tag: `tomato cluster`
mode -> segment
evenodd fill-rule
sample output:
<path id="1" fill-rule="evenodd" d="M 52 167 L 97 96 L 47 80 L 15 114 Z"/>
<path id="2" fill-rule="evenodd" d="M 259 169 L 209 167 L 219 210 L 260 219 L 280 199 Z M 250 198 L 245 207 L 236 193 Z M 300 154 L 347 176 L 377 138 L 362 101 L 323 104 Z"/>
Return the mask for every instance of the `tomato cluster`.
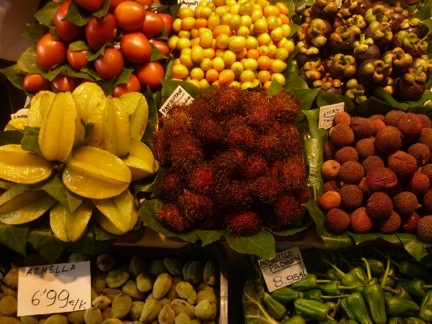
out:
<path id="1" fill-rule="evenodd" d="M 45 72 L 39 73 L 27 73 L 23 81 L 23 89 L 30 94 L 43 90 L 71 91 L 85 79 L 67 73 L 61 72 L 53 78 L 47 77 L 48 73 L 61 66 L 68 65 L 75 71 L 94 71 L 97 79 L 108 82 L 114 80 L 112 90 L 113 96 L 119 96 L 127 92 L 140 92 L 143 87 L 158 88 L 165 72 L 162 59 L 170 54 L 170 50 L 165 39 L 171 34 L 173 18 L 168 13 L 151 11 L 151 7 L 155 0 L 68 0 L 58 5 L 56 9 L 52 29 L 39 38 L 36 44 L 36 64 Z M 132 73 L 128 75 L 128 80 L 123 77 L 122 82 L 116 82 L 117 78 L 124 72 L 126 68 L 132 69 Z M 76 12 L 87 18 L 83 24 L 76 17 Z M 161 54 L 156 59 L 152 59 L 152 55 L 157 49 Z M 73 4 L 74 14 L 67 15 Z"/>

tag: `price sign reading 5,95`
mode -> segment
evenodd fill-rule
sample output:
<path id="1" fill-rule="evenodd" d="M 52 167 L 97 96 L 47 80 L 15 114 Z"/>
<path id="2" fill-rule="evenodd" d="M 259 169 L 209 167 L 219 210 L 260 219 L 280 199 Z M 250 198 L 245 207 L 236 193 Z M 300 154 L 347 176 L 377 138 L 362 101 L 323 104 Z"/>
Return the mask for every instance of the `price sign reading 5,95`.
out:
<path id="1" fill-rule="evenodd" d="M 42 314 L 60 313 L 80 310 L 84 310 L 91 307 L 91 291 L 90 262 L 79 262 L 75 263 L 67 263 L 26 267 L 19 268 L 18 297 L 18 316 L 26 316 Z"/>

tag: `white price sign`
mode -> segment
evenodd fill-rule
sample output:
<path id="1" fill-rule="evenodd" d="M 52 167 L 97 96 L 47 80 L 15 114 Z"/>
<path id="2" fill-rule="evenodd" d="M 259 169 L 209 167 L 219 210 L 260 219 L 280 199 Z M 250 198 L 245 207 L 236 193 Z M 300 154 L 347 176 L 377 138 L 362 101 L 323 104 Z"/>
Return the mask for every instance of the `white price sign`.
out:
<path id="1" fill-rule="evenodd" d="M 42 314 L 61 313 L 87 309 L 91 307 L 91 288 L 90 265 L 89 261 L 84 262 L 68 263 L 23 267 L 19 269 L 18 294 L 18 316 L 26 316 Z"/>
<path id="2" fill-rule="evenodd" d="M 275 258 L 271 260 L 263 259 L 258 260 L 259 265 L 265 281 L 268 291 L 271 292 L 279 288 L 290 285 L 298 281 L 308 274 L 299 248 L 298 247 L 294 247 L 278 253 L 277 253 Z"/>
<path id="3" fill-rule="evenodd" d="M 320 107 L 319 116 L 319 128 L 323 128 L 327 129 L 332 127 L 333 125 L 334 116 L 335 116 L 337 112 L 344 111 L 344 104 L 343 102 L 341 103 L 335 103 L 337 104 L 328 105 Z"/>
<path id="4" fill-rule="evenodd" d="M 193 101 L 194 99 L 184 88 L 179 85 L 172 93 L 168 98 L 166 101 L 159 110 L 164 116 L 166 116 L 173 105 L 186 105 Z"/>

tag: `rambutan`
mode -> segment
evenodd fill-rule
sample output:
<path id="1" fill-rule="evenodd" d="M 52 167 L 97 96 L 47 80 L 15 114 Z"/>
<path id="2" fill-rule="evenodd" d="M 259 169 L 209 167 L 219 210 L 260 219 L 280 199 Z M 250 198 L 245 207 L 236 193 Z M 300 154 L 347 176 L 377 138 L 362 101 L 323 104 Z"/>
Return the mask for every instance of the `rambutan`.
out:
<path id="1" fill-rule="evenodd" d="M 193 136 L 189 135 L 183 135 L 176 138 L 170 143 L 170 147 L 169 154 L 172 164 L 172 168 L 182 171 L 188 171 L 193 169 L 197 165 L 203 161 L 204 157 L 204 153 L 201 144 L 198 139 Z"/>
<path id="2" fill-rule="evenodd" d="M 253 204 L 253 199 L 249 190 L 248 184 L 246 182 L 236 181 L 231 181 L 220 176 L 214 190 L 214 195 L 215 207 L 219 209 L 224 209 L 228 210 L 242 208 L 248 208 Z"/>
<path id="3" fill-rule="evenodd" d="M 192 173 L 189 180 L 189 188 L 194 192 L 202 194 L 206 194 L 210 193 L 215 182 L 213 170 L 212 166 L 206 163 L 203 163 L 195 168 Z"/>
<path id="4" fill-rule="evenodd" d="M 284 189 L 289 191 L 298 190 L 306 187 L 307 180 L 307 176 L 305 164 L 304 159 L 302 155 L 296 155 L 291 157 L 290 157 L 280 163 L 279 170 L 279 177 L 282 185 Z"/>
<path id="5" fill-rule="evenodd" d="M 250 211 L 235 213 L 228 216 L 227 215 L 225 227 L 227 232 L 233 235 L 240 236 L 251 236 L 258 233 L 262 228 L 262 221 L 258 214 L 254 212 Z"/>
<path id="6" fill-rule="evenodd" d="M 294 95 L 286 91 L 280 91 L 279 93 L 270 98 L 270 106 L 271 106 L 275 116 L 277 119 L 286 122 L 293 122 L 298 114 L 299 104 L 299 100 L 294 97 Z"/>
<path id="7" fill-rule="evenodd" d="M 237 124 L 230 123 L 227 130 L 227 141 L 230 146 L 235 148 L 237 147 L 243 149 L 247 149 L 251 148 L 254 143 L 255 135 L 251 128 L 244 123 L 235 123 Z"/>
<path id="8" fill-rule="evenodd" d="M 295 195 L 285 194 L 280 197 L 277 201 L 274 210 L 274 214 L 272 218 L 271 217 L 272 222 L 267 225 L 274 230 L 281 230 L 288 229 L 291 225 L 295 224 L 301 220 L 305 214 L 305 208 L 301 206 L 301 205 L 298 199 Z"/>
<path id="9" fill-rule="evenodd" d="M 250 191 L 254 197 L 255 197 L 260 201 L 266 203 L 273 203 L 278 199 L 282 192 L 282 187 L 278 178 L 265 175 L 260 177 L 253 181 L 250 185 Z"/>
<path id="10" fill-rule="evenodd" d="M 167 166 L 170 162 L 169 153 L 169 146 L 170 148 L 169 142 L 166 137 L 164 133 L 160 131 L 156 132 L 155 131 L 154 137 L 153 144 L 151 148 L 152 151 L 156 160 L 163 166 Z"/>
<path id="11" fill-rule="evenodd" d="M 270 101 L 268 96 L 260 91 L 251 91 L 249 95 L 247 96 L 245 106 L 246 104 L 246 121 L 248 125 L 261 132 L 267 131 L 271 124 L 274 120 L 271 108 L 269 104 Z"/>
<path id="12" fill-rule="evenodd" d="M 253 151 L 256 154 L 260 154 L 265 157 L 268 162 L 272 162 L 278 160 L 279 160 L 280 154 L 282 150 L 281 146 L 282 144 L 277 134 L 265 134 L 261 135 L 257 135 Z"/>
<path id="13" fill-rule="evenodd" d="M 178 174 L 173 172 L 164 172 L 161 176 L 156 183 L 156 189 L 157 195 L 165 201 L 175 201 L 182 190 L 184 186 L 182 177 Z"/>
<path id="14" fill-rule="evenodd" d="M 256 155 L 249 155 L 246 160 L 246 162 L 244 166 L 243 167 L 243 172 L 245 176 L 245 178 L 249 180 L 254 179 L 267 173 L 268 171 L 268 166 L 266 161 L 262 156 Z"/>
<path id="15" fill-rule="evenodd" d="M 300 139 L 299 133 L 296 125 L 292 124 L 283 124 L 278 132 L 281 144 L 282 144 L 281 159 L 283 159 L 287 156 L 297 155 L 303 152 L 303 145 Z"/>
<path id="16" fill-rule="evenodd" d="M 241 172 L 246 161 L 247 154 L 243 150 L 232 148 L 234 149 L 229 149 L 225 151 L 220 152 L 219 154 L 215 154 L 211 162 L 215 175 L 224 177 L 228 178 L 237 179 L 241 174 Z"/>
<path id="17" fill-rule="evenodd" d="M 165 204 L 156 214 L 157 219 L 165 226 L 171 230 L 177 233 L 182 233 L 190 231 L 193 227 L 193 224 L 183 217 L 178 207 L 174 204 Z"/>
<path id="18" fill-rule="evenodd" d="M 208 95 L 211 95 L 209 99 L 211 112 L 216 118 L 221 119 L 225 119 L 230 116 L 237 115 L 243 115 L 245 110 L 243 100 L 246 95 L 245 91 L 243 91 L 237 87 L 222 87 L 217 91 L 209 92 Z"/>
<path id="19" fill-rule="evenodd" d="M 195 134 L 200 141 L 205 145 L 214 145 L 217 147 L 224 144 L 225 138 L 225 133 L 222 125 L 213 118 L 209 117 L 205 117 L 205 118 L 194 121 L 193 129 Z"/>
<path id="20" fill-rule="evenodd" d="M 188 110 L 182 106 L 174 106 L 170 111 L 170 113 L 164 122 L 163 126 L 163 130 L 165 134 L 168 138 L 175 138 L 181 135 L 186 134 L 191 130 L 192 120 L 188 113 Z"/>
<path id="21" fill-rule="evenodd" d="M 194 225 L 198 221 L 208 217 L 211 217 L 213 208 L 213 203 L 208 197 L 191 192 L 187 190 L 183 190 L 180 194 L 178 198 L 178 205 L 181 212 L 186 220 Z"/>

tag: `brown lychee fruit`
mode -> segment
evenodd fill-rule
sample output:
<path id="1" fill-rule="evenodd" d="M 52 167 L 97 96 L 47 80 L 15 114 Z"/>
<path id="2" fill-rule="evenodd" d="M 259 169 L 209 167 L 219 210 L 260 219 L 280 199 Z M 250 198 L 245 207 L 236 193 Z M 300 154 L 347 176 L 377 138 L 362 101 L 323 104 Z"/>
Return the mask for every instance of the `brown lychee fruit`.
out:
<path id="1" fill-rule="evenodd" d="M 340 167 L 338 175 L 338 179 L 342 182 L 346 184 L 357 184 L 360 182 L 364 175 L 364 170 L 362 166 L 359 162 L 353 161 L 348 161 L 343 163 Z"/>
<path id="2" fill-rule="evenodd" d="M 417 142 L 425 144 L 431 151 L 432 149 L 432 128 L 422 128 L 420 135 Z"/>
<path id="3" fill-rule="evenodd" d="M 393 211 L 392 211 L 390 215 L 387 219 L 378 221 L 376 223 L 376 227 L 379 232 L 385 234 L 392 234 L 396 232 L 397 232 L 401 225 L 402 221 L 402 220 L 400 216 L 397 212 Z"/>
<path id="4" fill-rule="evenodd" d="M 324 181 L 323 188 L 323 192 L 332 191 L 334 191 L 339 192 L 341 185 L 335 180 L 330 180 L 325 182 Z"/>
<path id="5" fill-rule="evenodd" d="M 429 163 L 424 165 L 420 168 L 420 172 L 421 172 L 428 176 L 429 179 L 432 184 L 432 163 Z"/>
<path id="6" fill-rule="evenodd" d="M 422 114 L 417 114 L 418 118 L 420 119 L 422 124 L 422 128 L 431 128 L 432 126 L 431 120 L 428 115 Z"/>
<path id="7" fill-rule="evenodd" d="M 422 123 L 421 121 L 416 114 L 408 112 L 407 112 L 398 120 L 397 127 L 401 132 L 404 137 L 404 139 L 411 141 L 416 141 L 417 139 L 420 135 L 422 128 Z"/>
<path id="8" fill-rule="evenodd" d="M 385 164 L 382 158 L 376 155 L 372 155 L 368 157 L 364 159 L 364 160 L 362 163 L 363 168 L 365 172 L 365 174 L 367 174 L 369 170 L 379 167 L 384 167 L 385 165 Z"/>
<path id="9" fill-rule="evenodd" d="M 379 119 L 372 119 L 371 121 L 374 127 L 374 134 L 375 136 L 377 132 L 386 126 L 383 120 Z"/>
<path id="10" fill-rule="evenodd" d="M 365 196 L 369 196 L 373 193 L 368 186 L 366 181 L 366 177 L 363 177 L 363 178 L 358 185 L 359 187 L 362 191 L 364 195 Z"/>
<path id="11" fill-rule="evenodd" d="M 375 145 L 377 149 L 381 152 L 385 154 L 390 154 L 400 149 L 402 144 L 402 135 L 400 131 L 396 127 L 392 126 L 387 126 L 382 129 L 376 133 L 375 140 Z"/>
<path id="12" fill-rule="evenodd" d="M 331 141 L 334 145 L 335 147 L 339 148 L 353 144 L 355 139 L 354 133 L 350 126 L 346 124 L 337 124 L 330 129 L 329 133 L 329 137 Z"/>
<path id="13" fill-rule="evenodd" d="M 350 125 L 351 121 L 351 116 L 345 111 L 339 111 L 334 115 L 334 119 L 333 121 L 334 125 L 341 124 L 343 123 L 344 124 Z"/>
<path id="14" fill-rule="evenodd" d="M 390 126 L 394 126 L 396 127 L 399 120 L 405 113 L 405 111 L 393 109 L 386 113 L 384 119 L 385 124 Z"/>
<path id="15" fill-rule="evenodd" d="M 382 114 L 374 114 L 368 117 L 368 119 L 372 120 L 370 121 L 379 120 L 384 122 L 385 118 L 386 117 Z"/>
<path id="16" fill-rule="evenodd" d="M 250 211 L 246 211 L 244 212 L 234 213 L 227 216 L 226 221 L 225 227 L 227 232 L 233 235 L 238 236 L 251 236 L 258 233 L 262 228 L 262 220 L 257 213 Z"/>
<path id="17" fill-rule="evenodd" d="M 373 137 L 369 137 L 367 138 L 363 138 L 356 142 L 355 147 L 361 160 L 363 160 L 370 156 L 372 156 L 376 154 L 375 145 L 375 138 Z"/>
<path id="18" fill-rule="evenodd" d="M 412 234 L 416 232 L 417 228 L 417 224 L 419 219 L 420 219 L 420 215 L 417 212 L 413 212 L 413 213 L 404 219 L 402 224 L 401 228 L 404 233 L 410 233 Z"/>
<path id="19" fill-rule="evenodd" d="M 393 210 L 393 204 L 392 199 L 387 193 L 381 192 L 375 192 L 368 198 L 367 202 L 366 209 L 369 215 L 375 219 L 382 220 L 389 218 Z"/>
<path id="20" fill-rule="evenodd" d="M 333 180 L 337 178 L 339 173 L 340 167 L 340 163 L 335 160 L 327 160 L 322 164 L 321 171 L 322 177 L 326 180 Z"/>
<path id="21" fill-rule="evenodd" d="M 341 205 L 344 210 L 353 210 L 361 206 L 363 203 L 364 196 L 362 190 L 356 185 L 352 184 L 343 185 L 339 193 L 341 198 Z"/>
<path id="22" fill-rule="evenodd" d="M 422 200 L 422 207 L 427 214 L 432 214 L 432 189 L 428 189 L 428 191 L 423 195 Z"/>
<path id="23" fill-rule="evenodd" d="M 331 209 L 335 208 L 339 208 L 339 207 L 341 203 L 341 197 L 339 193 L 335 191 L 327 191 L 318 197 L 317 202 L 318 206 L 325 212 L 329 211 Z"/>
<path id="24" fill-rule="evenodd" d="M 421 196 L 426 193 L 430 186 L 430 182 L 429 177 L 425 174 L 419 171 L 415 171 L 415 172 L 409 181 L 406 186 L 406 190 L 407 190 L 413 193 L 417 196 Z"/>
<path id="25" fill-rule="evenodd" d="M 331 141 L 326 141 L 323 146 L 323 153 L 325 160 L 329 160 L 334 159 L 337 149 Z"/>
<path id="26" fill-rule="evenodd" d="M 427 215 L 420 218 L 417 224 L 417 233 L 420 238 L 426 242 L 432 242 L 432 215 Z"/>
<path id="27" fill-rule="evenodd" d="M 327 230 L 335 234 L 341 234 L 347 230 L 349 228 L 351 221 L 349 214 L 342 210 L 338 208 L 335 208 L 328 211 L 325 219 L 324 224 Z"/>
<path id="28" fill-rule="evenodd" d="M 424 165 L 429 162 L 431 153 L 430 154 L 430 150 L 428 146 L 422 143 L 415 143 L 408 147 L 407 152 L 409 154 L 413 156 L 416 160 L 418 165 L 420 166 Z"/>
<path id="29" fill-rule="evenodd" d="M 388 157 L 387 166 L 392 170 L 393 170 L 400 179 L 407 179 L 411 177 L 417 169 L 417 162 L 415 158 L 411 155 L 403 151 L 399 150 L 394 153 Z"/>
<path id="30" fill-rule="evenodd" d="M 350 223 L 352 231 L 355 233 L 360 234 L 364 234 L 368 233 L 372 230 L 374 222 L 372 217 L 368 214 L 365 207 L 359 207 L 351 213 L 350 219 Z"/>
<path id="31" fill-rule="evenodd" d="M 350 126 L 352 129 L 354 133 L 356 139 L 360 139 L 369 137 L 374 135 L 375 131 L 374 125 L 373 125 L 372 121 L 364 117 L 352 117 Z"/>
<path id="32" fill-rule="evenodd" d="M 366 182 L 371 192 L 382 191 L 387 191 L 395 188 L 398 182 L 397 176 L 395 172 L 389 168 L 385 167 L 377 167 L 368 171 L 366 175 Z"/>
<path id="33" fill-rule="evenodd" d="M 400 193 L 393 197 L 393 202 L 394 210 L 397 212 L 403 217 L 409 216 L 412 212 L 416 211 L 420 206 L 416 195 L 411 192 L 408 191 L 404 191 Z"/>
<path id="34" fill-rule="evenodd" d="M 337 161 L 341 164 L 348 161 L 358 161 L 359 156 L 357 151 L 354 147 L 350 146 L 345 146 L 336 151 L 334 158 Z"/>

